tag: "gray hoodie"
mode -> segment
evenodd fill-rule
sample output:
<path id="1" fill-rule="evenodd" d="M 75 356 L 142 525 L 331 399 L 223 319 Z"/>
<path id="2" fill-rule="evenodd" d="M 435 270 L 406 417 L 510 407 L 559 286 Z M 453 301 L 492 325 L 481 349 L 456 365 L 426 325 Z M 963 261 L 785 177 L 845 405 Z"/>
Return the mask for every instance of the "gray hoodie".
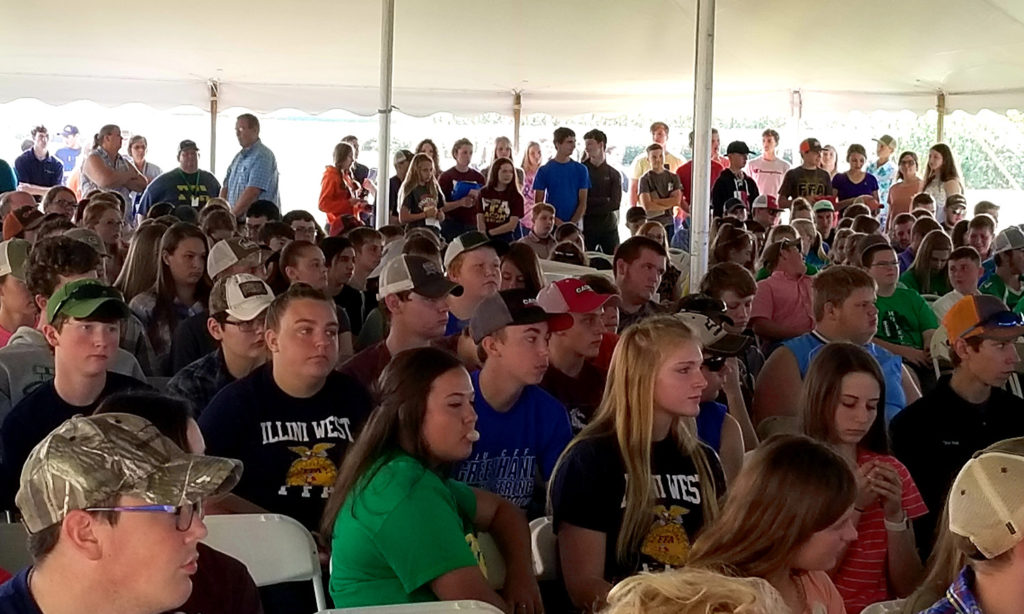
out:
<path id="1" fill-rule="evenodd" d="M 0 349 L 0 425 L 12 407 L 37 386 L 54 378 L 54 354 L 41 331 L 31 327 L 21 326 L 12 336 L 6 346 Z M 145 383 L 147 378 L 135 357 L 125 350 L 119 348 L 111 362 L 108 370 L 133 377 Z"/>

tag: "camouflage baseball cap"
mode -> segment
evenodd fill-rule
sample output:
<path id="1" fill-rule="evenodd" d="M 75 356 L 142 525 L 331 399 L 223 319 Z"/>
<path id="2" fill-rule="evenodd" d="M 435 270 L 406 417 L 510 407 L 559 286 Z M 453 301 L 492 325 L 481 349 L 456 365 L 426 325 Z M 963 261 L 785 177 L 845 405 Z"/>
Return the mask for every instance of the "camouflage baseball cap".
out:
<path id="1" fill-rule="evenodd" d="M 110 413 L 85 417 L 76 416 L 64 422 L 33 449 L 23 467 L 16 502 L 28 531 L 35 533 L 60 522 L 72 510 L 89 508 L 118 495 L 138 497 L 154 505 L 180 505 L 209 496 L 227 492 L 238 482 L 243 468 L 240 461 L 217 457 L 192 455 L 184 452 L 147 420 L 130 414 Z"/>

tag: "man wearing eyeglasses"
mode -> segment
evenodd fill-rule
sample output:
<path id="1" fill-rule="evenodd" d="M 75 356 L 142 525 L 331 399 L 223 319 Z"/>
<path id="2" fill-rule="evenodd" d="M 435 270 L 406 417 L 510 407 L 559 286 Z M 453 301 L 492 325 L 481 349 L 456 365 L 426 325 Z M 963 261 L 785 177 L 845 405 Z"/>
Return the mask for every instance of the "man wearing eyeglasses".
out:
<path id="1" fill-rule="evenodd" d="M 175 206 L 186 205 L 201 209 L 210 197 L 216 197 L 220 192 L 221 184 L 213 174 L 199 168 L 199 148 L 194 141 L 186 139 L 180 142 L 177 155 L 179 167 L 164 173 L 152 180 L 143 193 L 138 208 L 138 214 L 145 216 L 151 206 L 159 202 L 168 202 Z"/>
<path id="2" fill-rule="evenodd" d="M 191 403 L 194 416 L 198 417 L 217 392 L 232 382 L 248 375 L 267 360 L 267 350 L 263 336 L 266 312 L 274 297 L 270 287 L 258 277 L 248 274 L 238 274 L 219 279 L 215 283 L 210 295 L 207 328 L 211 336 L 220 345 L 217 349 L 183 368 L 168 383 L 167 392 L 183 398 Z"/>
<path id="3" fill-rule="evenodd" d="M 93 279 L 84 279 L 65 284 L 50 297 L 46 307 L 46 322 L 42 330 L 54 353 L 54 379 L 40 385 L 15 405 L 0 426 L 2 478 L 0 504 L 12 501 L 24 462 L 32 448 L 53 429 L 75 414 L 90 414 L 103 399 L 118 392 L 135 389 L 149 389 L 148 385 L 132 377 L 108 370 L 117 354 L 121 321 L 131 313 L 118 291 Z"/>
<path id="4" fill-rule="evenodd" d="M 1002 439 L 1024 436 L 1024 400 L 1004 389 L 1018 361 L 1015 342 L 1024 331 L 1024 319 L 1018 314 L 1013 314 L 999 298 L 985 295 L 965 296 L 947 312 L 941 323 L 949 334 L 953 372 L 941 378 L 933 389 L 893 418 L 890 428 L 893 453 L 910 471 L 929 510 L 922 524 L 915 524 L 918 544 L 926 547 L 933 540 L 933 530 L 954 477 L 972 454 Z"/>
<path id="5" fill-rule="evenodd" d="M 30 535 L 27 544 L 34 563 L 0 588 L 0 612 L 26 614 L 111 611 L 113 603 L 121 614 L 154 614 L 170 611 L 184 604 L 193 590 L 192 578 L 200 564 L 197 545 L 208 534 L 203 521 L 203 498 L 229 492 L 241 476 L 241 463 L 229 459 L 186 454 L 145 419 L 129 414 L 112 413 L 87 417 L 77 416 L 62 423 L 30 452 L 21 479 L 16 501 Z"/>

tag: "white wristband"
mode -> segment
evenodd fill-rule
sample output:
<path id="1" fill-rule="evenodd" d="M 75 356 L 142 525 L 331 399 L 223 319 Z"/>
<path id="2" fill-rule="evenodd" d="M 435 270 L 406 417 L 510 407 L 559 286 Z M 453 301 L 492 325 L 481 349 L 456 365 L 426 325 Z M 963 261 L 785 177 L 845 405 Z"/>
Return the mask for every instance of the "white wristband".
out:
<path id="1" fill-rule="evenodd" d="M 885 530 L 893 532 L 899 532 L 908 531 L 910 528 L 909 518 L 904 510 L 901 521 L 891 522 L 886 519 L 884 520 Z"/>

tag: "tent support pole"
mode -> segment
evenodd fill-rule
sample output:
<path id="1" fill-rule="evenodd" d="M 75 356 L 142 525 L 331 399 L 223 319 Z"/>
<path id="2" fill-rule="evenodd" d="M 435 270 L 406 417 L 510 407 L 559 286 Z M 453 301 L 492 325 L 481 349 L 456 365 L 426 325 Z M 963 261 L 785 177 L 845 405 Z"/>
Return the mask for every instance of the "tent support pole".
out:
<path id="1" fill-rule="evenodd" d="M 380 95 L 378 143 L 379 158 L 378 163 L 378 187 L 375 212 L 378 228 L 389 223 L 390 132 L 391 134 L 392 97 L 395 0 L 381 0 L 382 14 L 380 77 L 379 91 Z"/>
<path id="2" fill-rule="evenodd" d="M 697 0 L 695 49 L 694 118 L 694 151 L 690 210 L 691 220 L 690 250 L 692 254 L 690 276 L 691 287 L 696 287 L 708 268 L 708 259 L 710 204 L 710 186 L 711 134 L 716 0 Z"/>
<path id="3" fill-rule="evenodd" d="M 513 136 L 513 152 L 520 152 L 520 138 L 521 116 L 522 102 L 521 91 L 516 90 L 514 93 L 513 104 L 514 131 Z"/>
<path id="4" fill-rule="evenodd" d="M 943 143 L 944 135 L 944 120 L 946 113 L 946 95 L 942 92 L 937 93 L 937 103 L 936 108 L 938 116 L 937 117 L 937 125 L 936 142 Z"/>
<path id="5" fill-rule="evenodd" d="M 217 134 L 218 101 L 219 89 L 219 82 L 215 80 L 211 80 L 208 82 L 210 95 L 209 109 L 210 119 L 210 133 L 209 172 L 216 174 L 216 156 Z"/>

